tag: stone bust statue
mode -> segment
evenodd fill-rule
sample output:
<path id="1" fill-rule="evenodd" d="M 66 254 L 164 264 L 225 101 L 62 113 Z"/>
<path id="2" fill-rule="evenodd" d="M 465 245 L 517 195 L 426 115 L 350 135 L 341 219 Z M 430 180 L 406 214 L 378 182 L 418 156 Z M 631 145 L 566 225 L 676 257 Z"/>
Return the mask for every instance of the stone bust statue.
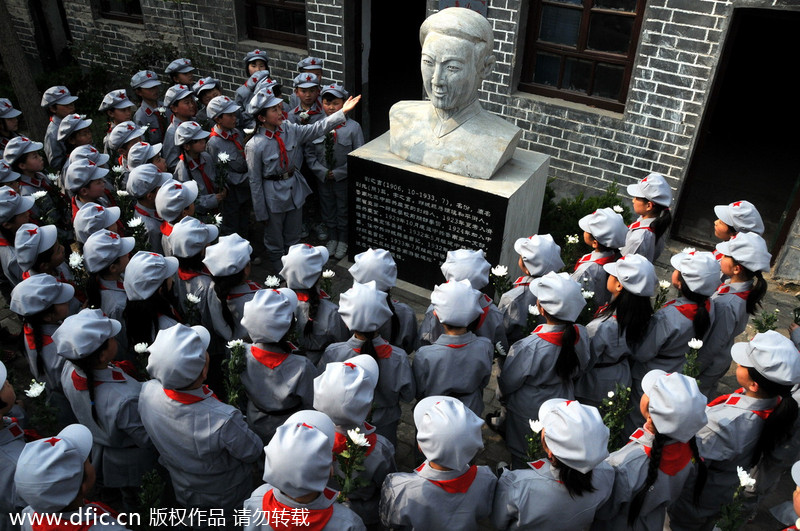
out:
<path id="1" fill-rule="evenodd" d="M 421 52 L 421 69 L 425 91 L 430 101 L 401 101 L 392 106 L 390 113 L 390 150 L 399 157 L 424 166 L 468 177 L 490 179 L 501 166 L 512 157 L 521 133 L 519 128 L 482 108 L 478 99 L 478 91 L 482 82 L 491 73 L 495 63 L 492 26 L 486 18 L 469 9 L 454 7 L 439 11 L 425 20 L 420 29 Z"/>

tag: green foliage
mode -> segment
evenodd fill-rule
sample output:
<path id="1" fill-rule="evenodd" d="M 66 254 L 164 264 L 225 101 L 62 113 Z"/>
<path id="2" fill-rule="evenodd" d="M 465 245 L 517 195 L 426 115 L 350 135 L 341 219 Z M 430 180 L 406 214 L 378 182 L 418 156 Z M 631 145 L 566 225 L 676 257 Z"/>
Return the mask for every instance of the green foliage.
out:
<path id="1" fill-rule="evenodd" d="M 525 435 L 525 437 L 527 444 L 526 457 L 529 462 L 536 461 L 545 457 L 546 453 L 543 447 L 541 437 L 541 425 L 537 426 L 538 431 L 534 431 L 533 423 L 531 423 L 531 432 Z"/>
<path id="2" fill-rule="evenodd" d="M 583 191 L 575 196 L 562 199 L 556 203 L 555 193 L 550 185 L 554 179 L 550 179 L 546 188 L 543 203 L 543 207 L 539 233 L 544 234 L 551 234 L 555 241 L 564 250 L 567 246 L 567 235 L 582 234 L 578 224 L 579 219 L 601 208 L 618 206 L 622 208 L 621 214 L 626 223 L 630 223 L 633 216 L 627 203 L 618 194 L 619 188 L 616 182 L 610 184 L 604 194 L 596 196 L 585 197 Z M 565 266 L 571 271 L 576 259 L 565 257 Z M 576 248 L 576 253 L 582 249 Z M 572 260 L 567 263 L 567 258 Z"/>
<path id="3" fill-rule="evenodd" d="M 173 44 L 168 42 L 157 40 L 149 40 L 138 44 L 132 52 L 128 66 L 128 70 L 132 74 L 141 70 L 152 70 L 156 72 L 162 72 L 171 61 L 181 56 L 178 48 Z"/>
<path id="4" fill-rule="evenodd" d="M 138 498 L 139 503 L 142 514 L 149 515 L 150 509 L 154 509 L 163 507 L 164 497 L 164 493 L 166 485 L 164 480 L 155 468 L 143 475 L 139 491 Z"/>
<path id="5" fill-rule="evenodd" d="M 767 311 L 765 310 L 760 313 L 758 317 L 753 317 L 752 320 L 753 325 L 757 333 L 763 333 L 768 331 L 777 329 L 777 324 L 779 309 L 777 308 L 772 311 Z"/>
<path id="6" fill-rule="evenodd" d="M 609 429 L 608 451 L 612 452 L 622 447 L 626 442 L 626 436 L 624 424 L 625 420 L 631 409 L 630 398 L 631 392 L 631 388 L 616 384 L 614 391 L 609 393 L 608 398 L 603 398 L 602 403 L 599 409 L 603 417 L 603 422 Z"/>

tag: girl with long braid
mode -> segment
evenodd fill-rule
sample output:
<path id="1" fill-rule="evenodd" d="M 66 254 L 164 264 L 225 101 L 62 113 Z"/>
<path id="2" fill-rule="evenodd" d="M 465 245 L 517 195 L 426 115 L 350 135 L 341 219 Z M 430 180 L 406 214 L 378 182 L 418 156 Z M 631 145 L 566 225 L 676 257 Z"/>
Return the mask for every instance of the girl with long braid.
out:
<path id="1" fill-rule="evenodd" d="M 664 176 L 657 173 L 652 173 L 635 184 L 627 186 L 627 193 L 633 196 L 632 204 L 634 212 L 640 217 L 630 225 L 624 246 L 620 250 L 622 255 L 639 254 L 654 263 L 664 249 L 666 233 L 672 222 L 670 207 L 672 199 L 672 191 Z"/>
<path id="2" fill-rule="evenodd" d="M 757 334 L 750 342 L 735 343 L 730 354 L 737 364 L 736 379 L 742 387 L 733 393 L 716 398 L 707 405 L 706 412 L 709 421 L 697 434 L 700 454 L 708 468 L 708 479 L 697 503 L 693 503 L 696 478 L 692 476 L 687 480 L 681 495 L 668 511 L 672 530 L 711 530 L 718 517 L 722 505 L 730 502 L 739 483 L 736 467 L 750 468 L 762 458 L 771 456 L 776 447 L 784 442 L 791 433 L 798 414 L 798 405 L 791 393 L 792 387 L 800 382 L 800 357 L 792 342 L 777 331 Z"/>
<path id="3" fill-rule="evenodd" d="M 639 406 L 646 420 L 643 426 L 633 433 L 628 444 L 605 459 L 616 471 L 613 495 L 599 512 L 594 529 L 622 530 L 631 529 L 644 531 L 663 528 L 667 507 L 678 497 L 688 476 L 696 469 L 697 473 L 693 494 L 697 499 L 704 486 L 706 470 L 698 452 L 695 434 L 706 424 L 705 397 L 700 394 L 695 380 L 678 373 L 666 373 L 660 370 L 653 370 L 646 374 L 642 383 L 644 390 Z"/>

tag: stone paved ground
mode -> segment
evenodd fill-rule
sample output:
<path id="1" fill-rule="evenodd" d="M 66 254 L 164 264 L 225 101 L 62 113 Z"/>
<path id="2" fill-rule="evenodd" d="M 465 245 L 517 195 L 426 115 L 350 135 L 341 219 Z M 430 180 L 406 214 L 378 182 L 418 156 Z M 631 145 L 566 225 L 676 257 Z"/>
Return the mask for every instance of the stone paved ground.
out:
<path id="1" fill-rule="evenodd" d="M 421 457 L 415 453 L 415 432 L 411 404 L 402 404 L 403 416 L 398 429 L 398 446 L 396 452 L 397 465 L 401 471 L 410 471 L 421 462 Z M 779 329 L 784 334 L 791 320 L 792 309 L 799 304 L 793 295 L 800 289 L 796 286 L 783 286 L 770 281 L 770 288 L 764 305 L 765 309 L 780 308 Z M 484 426 L 483 432 L 485 448 L 477 457 L 476 463 L 493 466 L 501 461 L 510 462 L 510 456 L 501 437 Z M 406 283 L 400 282 L 393 292 L 395 298 L 410 305 L 421 319 L 429 303 L 429 292 Z M 336 274 L 333 284 L 334 298 L 350 287 L 352 280 L 347 270 L 351 264 L 345 259 L 338 262 L 331 260 L 328 265 Z M 784 474 L 778 485 L 762 506 L 770 507 L 791 499 L 794 484 L 788 474 Z M 745 529 L 756 531 L 770 531 L 783 528 L 763 507 L 754 519 Z M 493 411 L 500 408 L 497 398 L 497 368 L 496 363 L 492 378 L 484 393 L 485 412 Z M 668 245 L 656 267 L 659 279 L 669 279 L 672 270 L 668 262 L 669 256 L 683 247 L 676 243 Z M 0 310 L 0 325 L 14 333 L 19 332 L 20 326 L 15 316 L 6 308 Z M 733 371 L 729 371 L 720 384 L 720 392 L 729 392 L 737 387 Z M 263 281 L 269 271 L 264 265 L 253 267 L 252 280 Z M 18 356 L 14 365 L 21 371 L 26 371 L 26 363 Z M 752 326 L 748 325 L 748 329 L 738 340 L 743 340 L 753 335 Z M 2 351 L 12 351 L 16 347 L 5 342 L 2 346 Z M 258 242 L 261 238 L 253 237 L 251 241 Z M 6 307 L 0 303 L 0 308 Z M 512 271 L 511 276 L 517 275 Z"/>

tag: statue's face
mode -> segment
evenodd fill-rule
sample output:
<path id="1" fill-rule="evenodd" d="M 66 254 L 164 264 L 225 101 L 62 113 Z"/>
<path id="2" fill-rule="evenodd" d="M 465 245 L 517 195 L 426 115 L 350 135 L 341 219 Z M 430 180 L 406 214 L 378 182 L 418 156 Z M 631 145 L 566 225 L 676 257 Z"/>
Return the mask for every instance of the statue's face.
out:
<path id="1" fill-rule="evenodd" d="M 455 112 L 462 109 L 476 99 L 479 86 L 481 82 L 476 66 L 475 53 L 475 46 L 466 40 L 431 32 L 426 38 L 422 47 L 421 70 L 425 90 L 434 107 L 444 110 Z"/>

